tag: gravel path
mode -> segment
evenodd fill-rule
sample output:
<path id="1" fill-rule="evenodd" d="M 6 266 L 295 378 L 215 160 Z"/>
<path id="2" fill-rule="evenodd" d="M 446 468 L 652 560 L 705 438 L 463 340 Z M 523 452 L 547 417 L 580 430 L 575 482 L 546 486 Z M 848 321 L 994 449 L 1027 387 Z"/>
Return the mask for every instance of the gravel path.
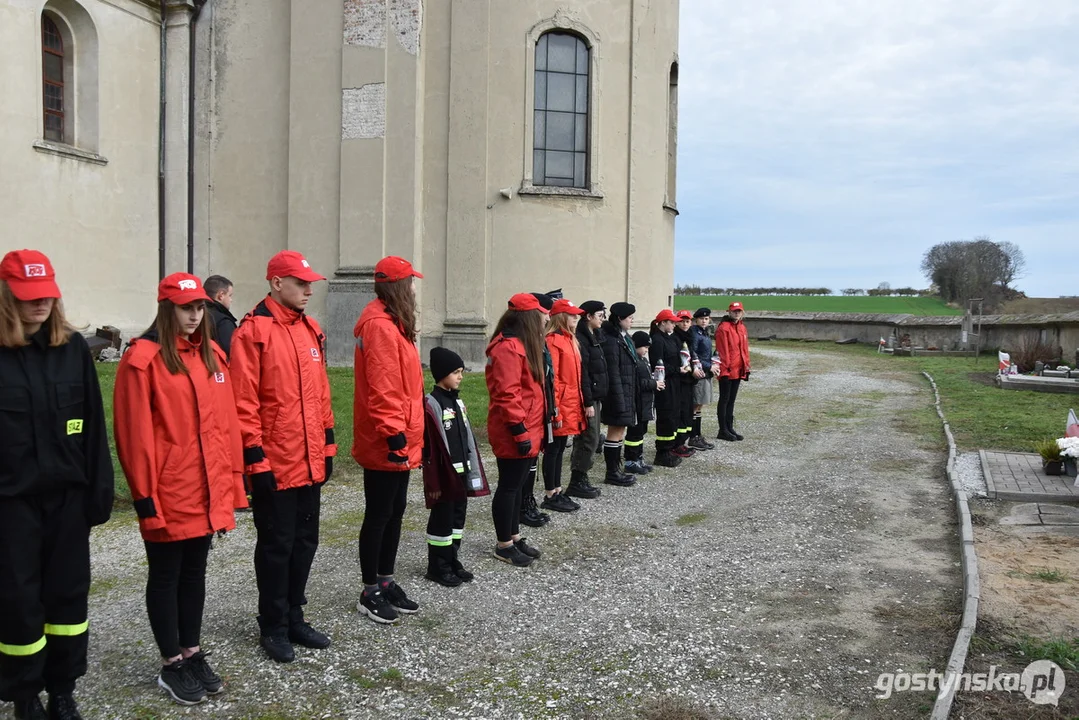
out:
<path id="1" fill-rule="evenodd" d="M 323 538 L 309 588 L 308 619 L 335 639 L 329 651 L 299 650 L 296 663 L 276 666 L 257 649 L 251 515 L 241 515 L 237 531 L 214 543 L 209 570 L 209 595 L 203 638 L 227 684 L 226 693 L 192 710 L 174 706 L 154 684 L 157 659 L 143 604 L 144 554 L 133 518 L 123 515 L 94 533 L 90 671 L 77 692 L 88 718 L 619 718 L 925 717 L 932 694 L 897 693 L 888 701 L 875 701 L 873 686 L 880 671 L 942 669 L 957 626 L 961 583 L 954 521 L 938 441 L 909 434 L 909 414 L 930 411 L 931 393 L 915 374 L 881 375 L 837 364 L 835 355 L 769 348 L 739 398 L 739 426 L 747 441 L 724 444 L 674 470 L 656 471 L 630 489 L 604 487 L 602 497 L 530 534 L 546 555 L 527 570 L 512 568 L 493 560 L 489 498 L 472 502 L 462 556 L 477 580 L 454 590 L 421 579 L 427 557 L 422 532 L 426 521 L 418 477 L 414 474 L 397 579 L 423 607 L 396 627 L 376 626 L 354 612 L 360 584 L 355 542 L 364 503 L 358 477 L 335 479 L 324 493 Z"/>

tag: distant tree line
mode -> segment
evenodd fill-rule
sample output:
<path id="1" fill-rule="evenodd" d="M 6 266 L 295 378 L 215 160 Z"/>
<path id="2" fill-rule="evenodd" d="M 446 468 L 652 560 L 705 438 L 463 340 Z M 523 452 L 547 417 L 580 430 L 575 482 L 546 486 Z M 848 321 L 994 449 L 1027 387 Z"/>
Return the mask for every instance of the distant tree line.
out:
<path id="1" fill-rule="evenodd" d="M 868 296 L 872 297 L 885 296 L 922 296 L 932 294 L 932 290 L 921 290 L 910 287 L 896 288 L 891 288 L 890 284 L 885 282 L 879 285 L 875 288 L 864 289 L 852 288 L 846 288 L 841 291 L 844 296 Z"/>
<path id="2" fill-rule="evenodd" d="M 677 285 L 674 289 L 675 295 L 687 295 L 698 296 L 705 295 L 740 296 L 785 295 L 789 296 L 810 295 L 816 296 L 831 295 L 833 291 L 829 288 L 803 288 L 781 287 L 733 288 L 710 287 L 695 285 Z"/>
<path id="3" fill-rule="evenodd" d="M 973 239 L 941 243 L 930 248 L 923 257 L 921 268 L 945 302 L 965 304 L 971 299 L 982 298 L 986 309 L 994 308 L 1017 294 L 1010 284 L 1022 276 L 1025 270 L 1025 259 L 1021 250 L 1012 242 L 993 242 L 988 236 L 981 236 Z"/>

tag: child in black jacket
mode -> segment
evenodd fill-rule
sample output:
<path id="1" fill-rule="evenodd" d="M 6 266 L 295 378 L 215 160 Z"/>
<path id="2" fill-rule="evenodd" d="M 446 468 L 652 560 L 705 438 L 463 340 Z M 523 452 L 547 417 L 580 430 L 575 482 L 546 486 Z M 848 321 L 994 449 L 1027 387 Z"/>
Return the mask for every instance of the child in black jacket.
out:
<path id="1" fill-rule="evenodd" d="M 654 417 L 654 394 L 656 390 L 664 388 L 666 383 L 658 382 L 653 378 L 649 357 L 650 336 L 647 332 L 637 331 L 632 336 L 637 355 L 637 413 L 638 423 L 628 430 L 625 442 L 625 466 L 626 472 L 637 474 L 646 474 L 654 468 L 644 462 L 644 438 L 647 432 L 649 423 Z"/>

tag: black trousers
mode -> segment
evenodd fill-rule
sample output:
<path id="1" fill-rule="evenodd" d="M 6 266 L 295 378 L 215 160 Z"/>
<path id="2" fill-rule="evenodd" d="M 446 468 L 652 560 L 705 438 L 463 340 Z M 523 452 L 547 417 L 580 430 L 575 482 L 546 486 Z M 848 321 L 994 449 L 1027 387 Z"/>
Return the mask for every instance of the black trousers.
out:
<path id="1" fill-rule="evenodd" d="M 254 561 L 259 598 L 259 623 L 262 634 L 266 636 L 281 636 L 286 634 L 289 626 L 303 621 L 303 607 L 307 602 L 305 591 L 311 568 L 318 546 L 321 484 L 257 494 L 252 499 L 254 521 L 257 531 Z"/>
<path id="2" fill-rule="evenodd" d="M 649 422 L 646 420 L 628 429 L 624 444 L 625 446 L 624 454 L 627 461 L 638 461 L 642 459 L 644 451 L 644 438 L 648 430 Z"/>
<path id="3" fill-rule="evenodd" d="M 438 502 L 431 508 L 426 531 L 428 545 L 434 547 L 450 547 L 455 540 L 460 540 L 463 536 L 467 511 L 467 498 L 461 501 L 451 502 Z"/>
<path id="4" fill-rule="evenodd" d="M 359 536 L 359 552 L 362 581 L 365 585 L 375 585 L 378 577 L 393 575 L 400 538 L 402 521 L 407 504 L 407 488 L 410 474 L 408 470 L 400 471 L 371 470 L 364 468 L 365 513 Z"/>
<path id="5" fill-rule="evenodd" d="M 526 477 L 522 485 L 521 492 L 522 501 L 527 497 L 534 496 L 534 490 L 537 473 L 539 466 L 539 462 L 538 457 L 532 459 L 532 464 Z"/>
<path id="6" fill-rule="evenodd" d="M 720 378 L 719 383 L 719 398 L 717 406 L 717 418 L 721 431 L 725 430 L 729 432 L 733 431 L 734 411 L 734 406 L 737 396 L 740 383 L 740 379 Z"/>
<path id="7" fill-rule="evenodd" d="M 86 673 L 88 639 L 87 608 L 90 580 L 89 527 L 85 518 L 83 490 L 78 487 L 28 497 L 0 498 L 0 701 L 28 700 L 45 688 L 52 694 L 72 693 L 78 678 Z"/>
<path id="8" fill-rule="evenodd" d="M 661 410 L 657 408 L 655 433 L 656 437 L 655 445 L 657 454 L 674 449 L 678 444 L 678 438 L 677 433 L 678 421 L 677 409 L 667 409 Z"/>
<path id="9" fill-rule="evenodd" d="M 694 413 L 693 392 L 694 388 L 694 384 L 686 383 L 682 385 L 678 398 L 678 421 L 677 430 L 678 440 L 677 445 L 685 444 L 692 433 Z"/>
<path id="10" fill-rule="evenodd" d="M 564 455 L 568 441 L 568 436 L 556 436 L 553 441 L 545 449 L 542 463 L 543 477 L 545 490 L 551 491 L 562 486 L 561 479 Z"/>
<path id="11" fill-rule="evenodd" d="M 519 534 L 519 517 L 522 495 L 522 487 L 536 458 L 517 458 L 509 459 L 497 458 L 498 482 L 492 502 L 492 514 L 498 542 L 510 542 L 513 536 Z"/>
<path id="12" fill-rule="evenodd" d="M 146 596 L 147 610 L 151 628 L 162 657 L 168 659 L 180 655 L 182 648 L 199 647 L 205 597 L 205 581 L 207 561 L 212 535 L 175 542 L 145 542 L 148 565 Z"/>

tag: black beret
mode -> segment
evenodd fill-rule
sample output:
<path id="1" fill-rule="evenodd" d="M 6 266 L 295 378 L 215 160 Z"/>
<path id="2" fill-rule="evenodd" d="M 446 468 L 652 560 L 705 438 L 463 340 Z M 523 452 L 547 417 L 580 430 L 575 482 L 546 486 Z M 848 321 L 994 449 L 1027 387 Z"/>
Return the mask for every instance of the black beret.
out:
<path id="1" fill-rule="evenodd" d="M 606 308 L 605 304 L 601 301 L 595 300 L 589 300 L 581 304 L 578 306 L 588 314 L 595 314 L 605 310 Z"/>

